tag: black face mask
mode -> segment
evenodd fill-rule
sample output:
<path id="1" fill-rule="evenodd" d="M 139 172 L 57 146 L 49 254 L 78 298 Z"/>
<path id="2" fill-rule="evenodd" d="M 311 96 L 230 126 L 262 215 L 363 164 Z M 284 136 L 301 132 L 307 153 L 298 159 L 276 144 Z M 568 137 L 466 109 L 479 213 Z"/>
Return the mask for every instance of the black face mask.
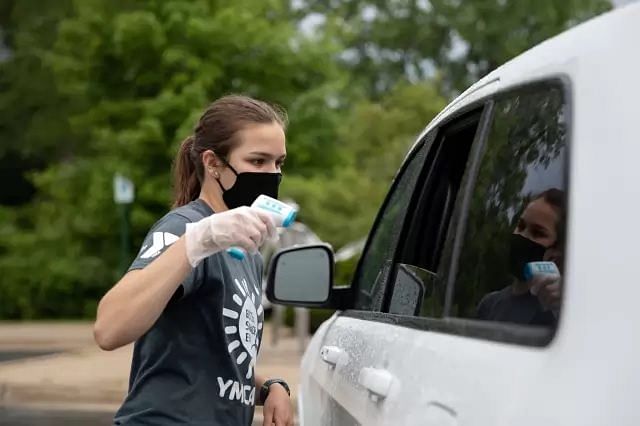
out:
<path id="1" fill-rule="evenodd" d="M 231 188 L 225 189 L 218 178 L 217 181 L 223 192 L 223 199 L 227 207 L 231 209 L 243 206 L 250 206 L 257 197 L 262 194 L 277 199 L 279 186 L 282 178 L 282 173 L 246 172 L 238 173 L 230 164 L 226 164 L 236 176 L 236 181 Z"/>
<path id="2" fill-rule="evenodd" d="M 510 273 L 520 281 L 522 282 L 526 281 L 524 275 L 526 264 L 530 262 L 542 261 L 547 248 L 527 238 L 517 234 L 512 234 L 510 242 L 509 263 Z"/>

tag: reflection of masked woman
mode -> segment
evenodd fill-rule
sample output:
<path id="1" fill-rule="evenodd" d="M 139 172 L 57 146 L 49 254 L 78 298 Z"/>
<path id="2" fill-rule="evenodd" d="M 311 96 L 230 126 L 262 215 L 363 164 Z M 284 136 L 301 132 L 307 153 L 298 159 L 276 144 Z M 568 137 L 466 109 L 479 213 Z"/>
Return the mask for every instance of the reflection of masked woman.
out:
<path id="1" fill-rule="evenodd" d="M 555 261 L 560 269 L 563 249 L 565 214 L 565 193 L 557 189 L 551 189 L 542 193 L 529 203 L 520 218 L 511 238 L 509 256 L 509 272 L 514 278 L 512 285 L 487 295 L 479 302 L 477 313 L 479 319 L 537 325 L 551 325 L 556 323 L 555 315 L 539 302 L 542 296 L 549 301 L 557 297 L 559 302 L 559 284 L 555 283 L 550 292 L 543 288 L 543 283 L 535 283 L 537 296 L 528 291 L 533 283 L 525 281 L 524 272 L 526 263 L 545 260 Z"/>

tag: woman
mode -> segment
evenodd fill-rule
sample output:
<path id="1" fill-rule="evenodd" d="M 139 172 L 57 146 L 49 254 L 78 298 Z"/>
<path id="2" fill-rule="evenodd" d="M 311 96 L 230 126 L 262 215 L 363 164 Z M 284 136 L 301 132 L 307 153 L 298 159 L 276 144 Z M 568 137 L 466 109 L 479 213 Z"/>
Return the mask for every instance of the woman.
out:
<path id="1" fill-rule="evenodd" d="M 264 241 L 275 234 L 275 228 L 269 216 L 249 206 L 260 193 L 277 198 L 282 166 L 286 155 L 285 136 L 286 119 L 284 113 L 265 103 L 248 97 L 234 95 L 218 99 L 206 109 L 194 131 L 182 144 L 176 160 L 174 208 L 151 228 L 137 257 L 127 272 L 99 303 L 94 330 L 95 339 L 102 349 L 111 350 L 135 341 L 128 395 L 115 417 L 116 425 L 251 425 L 255 404 L 264 403 L 264 425 L 292 425 L 292 412 L 287 384 L 278 379 L 267 380 L 253 371 L 261 339 L 263 320 L 261 293 L 262 260 L 257 251 Z M 240 261 L 230 256 L 225 250 L 233 246 L 240 247 L 250 254 Z"/>
<path id="2" fill-rule="evenodd" d="M 557 313 L 559 308 L 561 295 L 561 281 L 558 277 L 544 276 L 535 276 L 527 282 L 524 276 L 524 270 L 527 263 L 537 261 L 554 261 L 560 270 L 563 266 L 565 222 L 566 211 L 565 206 L 565 193 L 557 189 L 550 189 L 537 196 L 525 208 L 511 237 L 509 259 L 510 272 L 514 279 L 511 285 L 501 290 L 487 294 L 478 304 L 477 315 L 478 319 L 509 322 L 521 324 L 553 326 L 557 321 Z"/>

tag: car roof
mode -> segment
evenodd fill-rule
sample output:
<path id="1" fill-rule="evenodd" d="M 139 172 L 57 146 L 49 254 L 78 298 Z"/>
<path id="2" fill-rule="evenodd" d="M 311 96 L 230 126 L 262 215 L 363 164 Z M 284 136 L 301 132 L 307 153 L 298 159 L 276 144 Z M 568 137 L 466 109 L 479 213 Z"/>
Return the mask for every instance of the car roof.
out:
<path id="1" fill-rule="evenodd" d="M 579 71 L 583 81 L 599 80 L 599 86 L 607 83 L 601 77 L 614 74 L 620 66 L 628 66 L 627 62 L 631 61 L 636 68 L 640 65 L 640 59 L 634 53 L 638 50 L 637 42 L 640 38 L 640 3 L 635 3 L 603 14 L 568 30 L 537 45 L 505 63 L 476 82 L 446 106 L 423 130 L 418 141 L 430 130 L 440 124 L 451 116 L 475 102 L 490 95 L 510 88 L 547 77 L 554 74 L 568 76 L 574 83 Z M 588 69 L 587 64 L 595 65 Z"/>

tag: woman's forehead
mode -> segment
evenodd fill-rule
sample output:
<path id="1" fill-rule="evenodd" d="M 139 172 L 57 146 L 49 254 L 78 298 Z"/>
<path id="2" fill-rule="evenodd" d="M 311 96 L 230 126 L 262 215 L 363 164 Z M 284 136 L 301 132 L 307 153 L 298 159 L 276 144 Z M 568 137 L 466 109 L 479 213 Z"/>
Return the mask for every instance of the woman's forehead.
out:
<path id="1" fill-rule="evenodd" d="M 526 221 L 548 226 L 554 226 L 558 219 L 558 215 L 555 209 L 548 203 L 542 199 L 538 199 L 529 203 L 522 216 Z"/>
<path id="2" fill-rule="evenodd" d="M 246 153 L 254 152 L 265 153 L 278 157 L 286 155 L 286 141 L 284 131 L 280 125 L 276 123 L 270 124 L 256 124 L 250 125 L 239 131 L 236 136 L 238 140 L 236 148 L 239 152 Z"/>

